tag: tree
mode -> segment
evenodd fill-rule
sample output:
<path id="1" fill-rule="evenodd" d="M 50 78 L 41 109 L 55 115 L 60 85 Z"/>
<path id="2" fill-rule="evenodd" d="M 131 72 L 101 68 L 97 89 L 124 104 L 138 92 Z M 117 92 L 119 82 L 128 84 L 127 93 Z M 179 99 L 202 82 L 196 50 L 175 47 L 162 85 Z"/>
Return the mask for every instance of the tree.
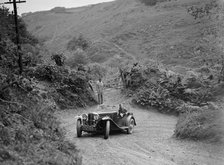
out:
<path id="1" fill-rule="evenodd" d="M 61 66 L 63 66 L 64 65 L 65 57 L 62 53 L 55 53 L 57 54 L 53 54 L 51 57 L 51 59 L 55 61 L 56 65 Z"/>

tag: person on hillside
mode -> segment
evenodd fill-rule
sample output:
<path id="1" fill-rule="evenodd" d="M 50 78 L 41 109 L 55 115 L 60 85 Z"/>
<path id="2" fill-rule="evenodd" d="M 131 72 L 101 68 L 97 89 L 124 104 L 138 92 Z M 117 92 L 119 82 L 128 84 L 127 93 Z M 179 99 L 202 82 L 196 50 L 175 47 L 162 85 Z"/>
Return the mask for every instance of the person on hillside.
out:
<path id="1" fill-rule="evenodd" d="M 100 77 L 96 84 L 96 88 L 98 96 L 98 102 L 99 104 L 103 104 L 103 87 L 104 85 L 101 78 Z"/>

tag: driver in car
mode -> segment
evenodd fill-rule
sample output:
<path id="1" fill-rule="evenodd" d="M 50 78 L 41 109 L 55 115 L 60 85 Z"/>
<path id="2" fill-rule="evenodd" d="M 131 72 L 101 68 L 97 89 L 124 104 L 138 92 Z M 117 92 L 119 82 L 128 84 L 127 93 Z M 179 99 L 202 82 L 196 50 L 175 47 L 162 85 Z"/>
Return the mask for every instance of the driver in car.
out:
<path id="1" fill-rule="evenodd" d="M 118 114 L 121 118 L 124 117 L 127 112 L 127 110 L 120 105 L 122 104 L 119 104 L 119 107 Z"/>

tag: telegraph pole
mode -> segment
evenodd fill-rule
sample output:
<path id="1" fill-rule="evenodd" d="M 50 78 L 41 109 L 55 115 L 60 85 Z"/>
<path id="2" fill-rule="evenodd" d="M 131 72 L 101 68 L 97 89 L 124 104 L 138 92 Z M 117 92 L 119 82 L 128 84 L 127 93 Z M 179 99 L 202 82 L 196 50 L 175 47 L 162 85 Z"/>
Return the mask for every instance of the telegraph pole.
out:
<path id="1" fill-rule="evenodd" d="M 23 66 L 22 55 L 21 50 L 20 39 L 19 35 L 18 20 L 17 7 L 17 3 L 24 3 L 27 1 L 21 0 L 12 0 L 14 1 L 9 0 L 9 2 L 4 2 L 4 4 L 13 4 L 14 12 L 15 27 L 16 37 L 16 41 L 17 49 L 16 54 L 17 52 L 18 60 L 19 69 L 20 75 L 23 71 Z"/>

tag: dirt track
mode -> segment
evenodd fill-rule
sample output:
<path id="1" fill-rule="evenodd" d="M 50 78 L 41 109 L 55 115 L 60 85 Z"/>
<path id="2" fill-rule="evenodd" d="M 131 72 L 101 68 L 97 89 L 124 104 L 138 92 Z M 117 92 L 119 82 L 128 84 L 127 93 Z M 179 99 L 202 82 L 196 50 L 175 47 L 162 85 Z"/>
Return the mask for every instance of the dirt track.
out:
<path id="1" fill-rule="evenodd" d="M 115 133 L 111 135 L 108 140 L 104 140 L 102 135 L 98 135 L 84 134 L 82 138 L 76 138 L 76 122 L 75 116 L 84 112 L 101 111 L 105 111 L 113 109 L 117 109 L 117 107 L 113 107 L 113 105 L 118 106 L 119 103 L 124 103 L 125 99 L 120 94 L 119 90 L 110 89 L 105 92 L 105 105 L 102 107 L 97 107 L 76 111 L 72 110 L 61 112 L 57 115 L 67 133 L 66 135 L 67 139 L 76 144 L 79 149 L 80 149 L 83 156 L 83 164 L 86 165 L 224 165 L 224 145 L 212 144 L 208 144 L 200 142 L 184 141 L 177 140 L 172 137 L 176 122 L 177 122 L 177 117 L 173 116 L 165 115 L 152 111 L 144 110 L 134 107 L 129 107 L 131 112 L 133 112 L 137 122 L 137 125 L 134 129 L 133 134 L 129 135 L 122 133 Z M 125 106 L 128 106 L 127 101 Z"/>

